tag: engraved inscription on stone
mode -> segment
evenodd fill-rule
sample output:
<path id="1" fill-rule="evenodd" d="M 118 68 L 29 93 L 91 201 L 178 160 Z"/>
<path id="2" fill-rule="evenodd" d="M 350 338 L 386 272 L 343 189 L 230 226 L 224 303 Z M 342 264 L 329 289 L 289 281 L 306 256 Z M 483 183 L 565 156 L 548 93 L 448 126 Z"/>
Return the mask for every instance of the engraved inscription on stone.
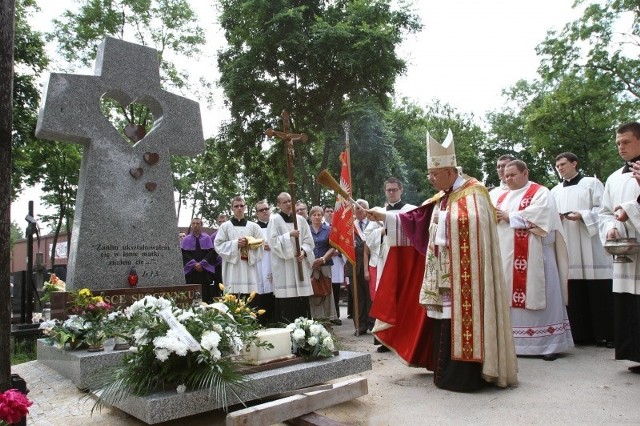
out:
<path id="1" fill-rule="evenodd" d="M 121 271 L 120 266 L 135 267 L 138 275 L 141 279 L 148 277 L 158 277 L 167 276 L 159 266 L 167 260 L 168 255 L 171 253 L 172 247 L 167 245 L 154 245 L 135 243 L 127 243 L 122 245 L 116 244 L 99 244 L 95 244 L 96 258 L 102 265 L 102 267 L 112 271 L 114 275 Z"/>

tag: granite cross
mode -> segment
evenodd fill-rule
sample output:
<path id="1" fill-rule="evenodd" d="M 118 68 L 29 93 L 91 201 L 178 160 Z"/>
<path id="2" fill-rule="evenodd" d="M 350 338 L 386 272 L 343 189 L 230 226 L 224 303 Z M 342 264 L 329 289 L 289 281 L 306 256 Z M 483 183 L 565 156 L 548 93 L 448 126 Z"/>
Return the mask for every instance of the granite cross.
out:
<path id="1" fill-rule="evenodd" d="M 283 123 L 283 131 L 277 131 L 270 128 L 264 132 L 269 137 L 276 137 L 283 140 L 285 144 L 285 149 L 287 160 L 287 170 L 289 191 L 291 198 L 291 202 L 293 213 L 293 221 L 294 229 L 298 230 L 295 206 L 296 202 L 296 187 L 293 162 L 294 156 L 294 142 L 305 142 L 309 139 L 305 133 L 291 133 L 290 114 L 284 109 L 281 115 Z M 298 273 L 300 282 L 304 280 L 302 264 L 298 263 Z M 295 237 L 296 253 L 300 254 L 300 244 L 299 237 Z"/>
<path id="2" fill-rule="evenodd" d="M 36 129 L 36 136 L 41 139 L 65 141 L 83 145 L 83 150 L 67 273 L 67 290 L 86 287 L 95 290 L 126 287 L 130 268 L 136 268 L 140 287 L 165 286 L 184 283 L 175 207 L 170 155 L 195 155 L 205 150 L 199 103 L 162 90 L 161 85 L 157 50 L 113 38 L 106 38 L 98 49 L 94 75 L 51 74 Z M 103 113 L 100 102 L 103 97 L 113 98 L 124 107 L 135 102 L 149 107 L 155 121 L 148 135 L 140 134 L 133 144 L 126 142 Z"/>

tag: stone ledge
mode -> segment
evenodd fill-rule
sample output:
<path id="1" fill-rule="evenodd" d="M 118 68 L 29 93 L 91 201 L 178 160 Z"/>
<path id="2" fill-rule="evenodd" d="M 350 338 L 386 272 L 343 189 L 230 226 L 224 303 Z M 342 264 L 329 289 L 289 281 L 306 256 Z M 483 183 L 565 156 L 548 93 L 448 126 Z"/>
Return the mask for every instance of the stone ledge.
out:
<path id="1" fill-rule="evenodd" d="M 105 350 L 100 352 L 89 352 L 85 349 L 73 349 L 67 348 L 61 349 L 45 344 L 44 339 L 37 340 L 37 361 L 51 368 L 70 380 L 80 389 L 85 389 L 89 387 L 91 377 L 98 371 L 102 370 L 103 368 L 119 364 L 123 355 L 128 351 L 113 351 L 114 344 L 113 339 L 108 339 L 105 343 Z"/>
<path id="2" fill-rule="evenodd" d="M 372 369 L 371 355 L 367 353 L 340 351 L 337 356 L 259 372 L 247 375 L 249 382 L 247 388 L 238 392 L 239 398 L 232 394 L 228 394 L 228 402 L 229 406 L 275 395 L 287 391 L 315 385 L 321 383 L 359 373 Z M 181 418 L 222 408 L 221 401 L 209 399 L 207 390 L 179 393 L 172 391 L 164 391 L 141 397 L 129 397 L 114 406 L 148 424 L 153 424 Z"/>

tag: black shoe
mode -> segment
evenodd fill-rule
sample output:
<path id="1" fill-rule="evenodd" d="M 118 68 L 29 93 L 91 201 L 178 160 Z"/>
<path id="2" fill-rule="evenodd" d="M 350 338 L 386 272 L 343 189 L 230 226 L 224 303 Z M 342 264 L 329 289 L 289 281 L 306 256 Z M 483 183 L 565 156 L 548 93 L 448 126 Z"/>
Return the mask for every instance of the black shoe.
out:
<path id="1" fill-rule="evenodd" d="M 331 320 L 331 324 L 332 323 L 335 325 L 341 326 L 342 325 L 342 321 L 339 319 L 333 319 L 335 320 Z"/>
<path id="2" fill-rule="evenodd" d="M 542 358 L 545 361 L 554 361 L 558 358 L 558 354 L 554 354 L 556 353 L 552 354 L 543 355 Z"/>
<path id="3" fill-rule="evenodd" d="M 628 367 L 628 370 L 631 372 L 636 374 L 640 374 L 640 365 L 638 365 L 636 366 Z"/>
<path id="4" fill-rule="evenodd" d="M 391 351 L 390 350 L 389 348 L 383 345 L 382 345 L 378 347 L 376 351 L 379 353 L 383 353 Z"/>
<path id="5" fill-rule="evenodd" d="M 361 330 L 357 330 L 354 334 L 357 336 L 365 335 L 367 334 L 367 330 L 365 329 Z"/>
<path id="6" fill-rule="evenodd" d="M 615 347 L 615 342 L 613 341 L 607 341 L 605 345 L 606 348 L 610 349 L 614 349 Z"/>

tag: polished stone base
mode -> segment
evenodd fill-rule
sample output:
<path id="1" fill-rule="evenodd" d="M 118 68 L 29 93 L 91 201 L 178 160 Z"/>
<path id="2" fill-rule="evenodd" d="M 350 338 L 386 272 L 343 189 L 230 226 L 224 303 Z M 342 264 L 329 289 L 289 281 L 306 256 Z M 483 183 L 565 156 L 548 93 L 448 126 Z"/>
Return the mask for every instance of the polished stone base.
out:
<path id="1" fill-rule="evenodd" d="M 247 373 L 248 382 L 246 388 L 238 390 L 237 395 L 231 394 L 227 396 L 227 406 L 251 401 L 318 384 L 370 370 L 372 366 L 371 356 L 367 353 L 341 351 L 331 358 L 319 358 L 304 363 L 302 359 L 284 361 L 274 364 L 272 369 L 269 365 L 247 367 Z M 118 403 L 116 407 L 148 424 L 153 424 L 181 418 L 225 407 L 221 400 L 210 399 L 207 391 L 187 391 L 181 394 L 174 390 L 158 392 L 144 397 L 130 397 Z M 105 342 L 105 350 L 101 352 L 89 352 L 85 349 L 60 349 L 46 345 L 41 338 L 37 343 L 37 353 L 38 361 L 51 368 L 70 380 L 80 389 L 88 388 L 93 375 L 105 368 L 119 364 L 125 351 L 113 351 L 114 342 L 112 338 Z"/>
<path id="2" fill-rule="evenodd" d="M 47 366 L 53 369 L 65 377 L 71 380 L 78 388 L 83 389 L 89 388 L 91 378 L 97 372 L 107 367 L 116 365 L 120 363 L 123 355 L 127 351 L 113 351 L 114 342 L 113 339 L 107 339 L 104 344 L 104 351 L 94 352 L 90 352 L 86 349 L 72 349 L 68 347 L 61 349 L 45 344 L 44 339 L 37 340 L 37 360 Z"/>
<path id="3" fill-rule="evenodd" d="M 249 381 L 245 389 L 238 392 L 239 398 L 229 393 L 227 402 L 229 406 L 275 395 L 285 392 L 322 383 L 366 371 L 371 370 L 372 363 L 370 354 L 364 353 L 340 351 L 337 356 L 321 359 L 253 373 L 247 376 Z M 130 397 L 115 405 L 118 408 L 148 424 L 153 424 L 181 418 L 222 408 L 223 404 L 218 400 L 208 398 L 208 391 L 188 391 L 180 394 L 175 391 L 167 391 L 159 392 L 143 397 Z"/>

